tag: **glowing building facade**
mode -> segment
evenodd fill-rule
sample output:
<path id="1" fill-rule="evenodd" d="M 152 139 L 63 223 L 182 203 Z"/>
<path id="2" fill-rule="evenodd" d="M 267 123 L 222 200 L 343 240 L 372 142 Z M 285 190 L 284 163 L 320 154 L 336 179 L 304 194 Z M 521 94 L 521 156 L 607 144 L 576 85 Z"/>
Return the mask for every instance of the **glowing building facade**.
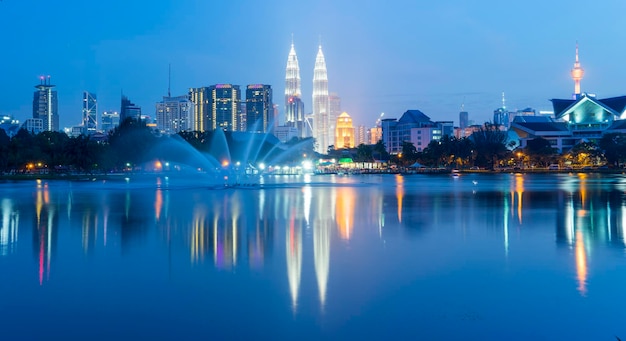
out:
<path id="1" fill-rule="evenodd" d="M 326 153 L 328 146 L 332 144 L 329 134 L 330 130 L 330 122 L 329 117 L 330 111 L 329 104 L 328 81 L 326 64 L 321 45 L 320 44 L 318 51 L 314 68 L 313 87 L 313 94 L 312 98 L 313 102 L 313 109 L 312 113 L 313 117 L 313 136 L 316 141 L 316 151 L 320 153 Z"/>
<path id="2" fill-rule="evenodd" d="M 193 111 L 194 115 L 193 124 L 193 131 L 203 132 L 207 130 L 207 123 L 209 119 L 208 94 L 208 87 L 201 87 L 199 88 L 189 88 L 189 98 L 192 103 L 194 108 Z"/>
<path id="3" fill-rule="evenodd" d="M 290 51 L 288 57 L 286 68 L 285 89 L 285 125 L 291 127 L 297 128 L 299 132 L 299 137 L 305 137 L 306 130 L 304 124 L 304 105 L 301 98 L 301 82 L 299 65 L 293 42 L 292 42 Z"/>
<path id="4" fill-rule="evenodd" d="M 335 142 L 334 144 L 336 149 L 351 148 L 355 148 L 355 130 L 352 124 L 352 118 L 345 111 L 336 119 L 336 125 Z"/>
<path id="5" fill-rule="evenodd" d="M 218 84 L 209 87 L 208 92 L 209 96 L 208 101 L 209 115 L 207 125 L 208 130 L 214 130 L 219 128 L 225 131 L 238 131 L 238 123 L 240 103 L 241 97 L 239 85 L 225 84 Z"/>
<path id="6" fill-rule="evenodd" d="M 57 91 L 52 90 L 55 86 L 50 84 L 50 76 L 46 77 L 48 78 L 40 77 L 40 84 L 34 87 L 38 90 L 34 92 L 33 103 L 33 119 L 41 119 L 43 123 L 43 131 L 59 131 L 58 101 L 57 98 Z"/>

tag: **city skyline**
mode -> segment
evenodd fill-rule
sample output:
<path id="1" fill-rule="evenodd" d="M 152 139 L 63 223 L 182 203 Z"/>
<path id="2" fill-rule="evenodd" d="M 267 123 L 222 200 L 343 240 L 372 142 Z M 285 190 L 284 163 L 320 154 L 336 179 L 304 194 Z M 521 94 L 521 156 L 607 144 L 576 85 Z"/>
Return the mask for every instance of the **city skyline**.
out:
<path id="1" fill-rule="evenodd" d="M 573 84 L 570 73 L 575 57 L 575 45 L 579 45 L 580 62 L 586 72 L 580 88 L 604 98 L 622 95 L 621 79 L 626 75 L 617 52 L 610 54 L 604 52 L 625 36 L 618 16 L 626 6 L 617 0 L 586 7 L 587 15 L 604 18 L 593 25 L 571 25 L 569 21 L 583 5 L 582 1 L 550 3 L 531 2 L 502 6 L 490 1 L 470 5 L 457 1 L 433 4 L 417 4 L 406 0 L 382 4 L 367 2 L 358 7 L 347 1 L 321 1 L 293 5 L 281 0 L 260 8 L 247 1 L 223 5 L 220 11 L 213 11 L 210 4 L 191 0 L 167 1 L 157 4 L 140 1 L 130 4 L 115 0 L 105 3 L 85 3 L 69 0 L 62 10 L 55 4 L 36 0 L 31 2 L 7 1 L 0 3 L 0 27 L 6 32 L 21 32 L 0 38 L 3 46 L 18 46 L 6 49 L 0 71 L 2 75 L 0 113 L 13 115 L 23 122 L 32 113 L 32 88 L 40 75 L 51 76 L 58 92 L 60 128 L 80 124 L 82 93 L 88 91 L 98 95 L 99 111 L 118 110 L 121 91 L 153 117 L 154 104 L 168 93 L 168 64 L 172 65 L 172 96 L 185 95 L 189 88 L 222 83 L 239 84 L 270 84 L 278 94 L 283 92 L 286 57 L 292 40 L 298 51 L 305 112 L 309 114 L 315 53 L 321 39 L 328 68 L 329 91 L 341 95 L 343 110 L 349 113 L 356 124 L 372 126 L 382 111 L 386 117 L 398 117 L 408 109 L 420 110 L 435 120 L 454 120 L 456 126 L 462 103 L 471 120 L 481 123 L 492 119 L 493 110 L 499 107 L 501 92 L 507 93 L 507 107 L 512 110 L 531 107 L 537 110 L 551 110 L 550 98 L 566 98 L 572 96 Z M 253 14 L 262 17 L 263 27 L 263 39 L 251 39 L 246 36 L 248 29 L 241 18 Z M 85 28 L 80 15 L 85 10 L 100 13 L 102 18 L 115 17 L 115 25 L 104 22 Z M 52 19 L 46 35 L 41 36 L 40 25 Z M 284 121 L 284 107 L 280 98 L 273 98 L 279 104 L 280 116 Z M 325 12 L 323 20 L 303 14 Z M 229 30 L 217 31 L 228 22 L 232 25 Z M 298 17 L 287 13 L 303 13 Z"/>

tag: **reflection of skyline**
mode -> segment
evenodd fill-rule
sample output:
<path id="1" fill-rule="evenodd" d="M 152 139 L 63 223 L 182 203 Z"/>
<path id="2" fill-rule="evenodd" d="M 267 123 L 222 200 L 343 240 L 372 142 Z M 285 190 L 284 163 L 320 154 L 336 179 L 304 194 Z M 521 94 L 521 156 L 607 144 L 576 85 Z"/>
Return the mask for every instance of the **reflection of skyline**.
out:
<path id="1" fill-rule="evenodd" d="M 76 247 L 82 247 L 85 257 L 92 257 L 99 248 L 110 246 L 130 250 L 139 242 L 152 238 L 155 233 L 176 251 L 183 247 L 186 262 L 228 270 L 244 267 L 259 269 L 274 263 L 270 253 L 273 243 L 286 247 L 276 257 L 286 257 L 285 267 L 290 300 L 295 312 L 307 297 L 315 297 L 322 309 L 327 305 L 331 271 L 331 246 L 334 238 L 359 243 L 363 233 L 375 233 L 382 241 L 400 229 L 402 236 L 417 237 L 445 226 L 467 234 L 468 229 L 485 227 L 503 234 L 505 255 L 510 253 L 509 237 L 544 225 L 539 210 L 556 216 L 556 242 L 571 249 L 572 279 L 582 296 L 588 293 L 592 270 L 593 248 L 600 243 L 625 248 L 626 206 L 622 190 L 597 186 L 593 178 L 575 176 L 559 181 L 558 190 L 538 188 L 534 177 L 513 174 L 501 189 L 475 186 L 463 191 L 461 179 L 456 180 L 454 191 L 432 189 L 405 177 L 393 187 L 362 184 L 354 186 L 344 183 L 327 187 L 311 184 L 286 188 L 257 188 L 201 191 L 135 190 L 66 193 L 59 195 L 59 189 L 41 183 L 34 191 L 28 208 L 18 208 L 15 199 L 0 197 L 0 255 L 10 254 L 17 246 L 19 221 L 36 221 L 33 231 L 33 250 L 36 254 L 40 284 L 50 278 L 51 267 L 55 267 L 58 233 L 68 227 L 77 238 L 72 239 Z M 317 295 L 307 295 L 307 279 L 316 284 Z M 30 241 L 29 229 L 22 229 L 21 240 Z M 347 243 L 338 243 L 336 247 L 342 248 Z M 314 272 L 315 278 L 307 275 Z"/>
<path id="2" fill-rule="evenodd" d="M 19 213 L 13 205 L 12 201 L 5 198 L 0 201 L 0 211 L 2 222 L 0 226 L 0 256 L 5 256 L 13 253 L 15 245 L 18 240 Z"/>

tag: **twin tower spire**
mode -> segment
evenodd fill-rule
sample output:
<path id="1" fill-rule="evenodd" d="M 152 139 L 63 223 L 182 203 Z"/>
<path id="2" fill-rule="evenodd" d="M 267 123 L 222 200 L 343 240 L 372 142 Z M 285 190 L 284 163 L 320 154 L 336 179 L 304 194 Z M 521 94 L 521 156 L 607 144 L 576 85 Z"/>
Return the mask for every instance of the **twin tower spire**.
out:
<path id="1" fill-rule="evenodd" d="M 312 127 L 307 124 L 304 112 L 303 104 L 301 100 L 302 96 L 300 70 L 294 45 L 292 40 L 291 48 L 288 57 L 286 69 L 285 88 L 285 118 L 287 126 L 297 127 L 298 131 L 299 137 L 308 137 L 311 132 L 316 141 L 318 152 L 325 152 L 325 148 L 331 144 L 333 132 L 331 131 L 332 123 L 330 120 L 330 115 L 327 70 L 324 55 L 320 44 L 318 50 L 315 63 L 313 81 L 312 110 Z"/>

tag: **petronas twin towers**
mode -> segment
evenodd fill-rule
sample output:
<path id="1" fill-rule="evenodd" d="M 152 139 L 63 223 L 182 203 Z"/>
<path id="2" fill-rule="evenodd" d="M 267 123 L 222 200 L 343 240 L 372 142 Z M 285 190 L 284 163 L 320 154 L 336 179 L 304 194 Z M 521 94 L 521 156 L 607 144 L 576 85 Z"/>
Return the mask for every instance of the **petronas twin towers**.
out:
<path id="1" fill-rule="evenodd" d="M 309 124 L 304 114 L 304 106 L 301 99 L 301 82 L 299 65 L 293 42 L 288 57 L 286 69 L 285 98 L 285 115 L 286 125 L 297 128 L 301 137 L 305 137 L 309 136 L 309 130 L 316 141 L 316 150 L 321 153 L 326 153 L 326 148 L 333 143 L 334 137 L 333 124 L 330 115 L 327 69 L 321 45 L 319 47 L 315 63 L 313 81 L 312 110 L 312 128 Z"/>

